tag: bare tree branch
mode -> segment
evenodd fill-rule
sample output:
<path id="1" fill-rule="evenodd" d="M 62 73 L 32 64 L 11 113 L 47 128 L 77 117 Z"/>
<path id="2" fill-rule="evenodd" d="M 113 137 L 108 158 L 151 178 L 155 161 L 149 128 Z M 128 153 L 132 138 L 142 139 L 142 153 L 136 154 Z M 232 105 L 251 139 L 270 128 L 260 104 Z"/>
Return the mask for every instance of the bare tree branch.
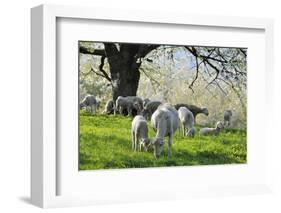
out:
<path id="1" fill-rule="evenodd" d="M 96 55 L 101 56 L 105 56 L 105 50 L 101 49 L 96 49 L 88 48 L 81 46 L 79 48 L 79 52 L 85 54 Z"/>
<path id="2" fill-rule="evenodd" d="M 137 58 L 144 58 L 149 53 L 153 50 L 159 47 L 161 45 L 151 45 L 144 44 L 140 45 L 140 46 L 136 55 Z"/>
<path id="3" fill-rule="evenodd" d="M 241 48 L 239 48 L 239 49 L 246 58 L 247 56 L 247 52 Z"/>
<path id="4" fill-rule="evenodd" d="M 111 82 L 111 79 L 107 73 L 103 68 L 105 60 L 105 56 L 102 56 L 101 59 L 101 64 L 99 66 L 99 70 L 107 80 Z"/>
<path id="5" fill-rule="evenodd" d="M 140 69 L 145 75 L 146 77 L 147 75 L 147 79 L 148 78 L 153 82 L 157 84 L 159 87 L 160 85 L 160 83 L 152 77 L 149 75 L 148 74 L 141 66 Z"/>
<path id="6" fill-rule="evenodd" d="M 195 77 L 189 86 L 189 87 L 192 91 L 194 94 L 193 85 L 197 79 L 198 77 L 199 71 L 199 67 L 200 65 L 198 63 L 198 58 L 197 57 L 195 58 L 196 62 L 196 73 Z"/>

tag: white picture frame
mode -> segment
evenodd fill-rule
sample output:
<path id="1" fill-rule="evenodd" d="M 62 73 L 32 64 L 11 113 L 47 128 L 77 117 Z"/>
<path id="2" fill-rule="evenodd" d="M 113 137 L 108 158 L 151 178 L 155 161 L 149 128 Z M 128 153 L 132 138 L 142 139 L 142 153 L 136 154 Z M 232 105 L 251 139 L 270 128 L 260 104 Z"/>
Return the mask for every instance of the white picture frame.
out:
<path id="1" fill-rule="evenodd" d="M 70 19 L 108 21 L 118 21 L 121 25 L 126 22 L 143 23 L 150 23 L 165 26 L 171 30 L 173 26 L 196 26 L 210 28 L 224 28 L 229 30 L 250 29 L 264 32 L 264 66 L 263 71 L 265 87 L 260 89 L 265 95 L 262 101 L 266 102 L 258 109 L 272 105 L 273 101 L 269 92 L 273 86 L 270 80 L 273 75 L 273 21 L 269 19 L 264 19 L 233 17 L 224 17 L 182 14 L 169 14 L 147 11 L 125 11 L 108 9 L 106 14 L 99 8 L 91 8 L 67 6 L 42 5 L 31 9 L 31 55 L 32 59 L 31 68 L 31 137 L 31 199 L 32 203 L 43 208 L 69 206 L 98 204 L 102 203 L 135 202 L 150 200 L 180 199 L 189 197 L 221 195 L 246 194 L 270 192 L 271 185 L 271 175 L 268 149 L 261 149 L 257 156 L 266 161 L 261 165 L 253 165 L 255 172 L 249 174 L 247 178 L 236 183 L 231 184 L 227 182 L 220 184 L 210 185 L 206 184 L 200 185 L 200 180 L 192 183 L 193 187 L 184 184 L 182 179 L 177 181 L 183 184 L 182 188 L 170 184 L 164 189 L 156 188 L 148 195 L 131 191 L 111 191 L 99 189 L 92 195 L 82 192 L 77 194 L 58 195 L 58 186 L 63 180 L 59 180 L 58 175 L 61 168 L 58 164 L 59 155 L 57 148 L 57 96 L 58 81 L 56 72 L 57 68 L 57 22 L 59 18 Z M 210 177 L 215 178 L 210 173 L 219 172 L 222 168 L 217 167 L 211 169 L 207 167 L 198 169 L 190 168 L 144 169 L 131 172 L 118 170 L 110 173 L 113 177 L 107 177 L 107 182 L 119 176 L 123 177 L 127 175 L 144 176 L 150 173 L 157 172 L 161 175 L 167 175 L 170 169 L 176 174 L 193 174 L 191 173 L 182 173 L 191 170 L 198 175 L 207 175 L 200 170 L 209 170 Z M 269 127 L 260 148 L 270 147 Z M 233 167 L 227 171 L 231 174 L 240 170 L 246 173 L 249 168 L 242 165 L 242 167 Z M 263 177 L 250 184 L 250 179 L 263 172 Z M 84 180 L 93 175 L 84 173 Z M 267 124 L 269 118 L 263 118 Z M 98 173 L 103 176 L 104 171 Z M 121 197 L 119 193 L 123 193 Z"/>

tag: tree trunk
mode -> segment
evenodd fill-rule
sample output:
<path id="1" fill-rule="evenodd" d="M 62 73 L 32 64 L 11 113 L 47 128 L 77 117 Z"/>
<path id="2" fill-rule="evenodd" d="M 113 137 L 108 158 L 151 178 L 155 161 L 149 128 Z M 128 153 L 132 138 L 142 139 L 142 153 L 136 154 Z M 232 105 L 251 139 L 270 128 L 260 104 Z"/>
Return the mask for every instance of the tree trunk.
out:
<path id="1" fill-rule="evenodd" d="M 130 60 L 122 58 L 119 58 L 119 60 L 109 60 L 110 69 L 112 86 L 112 91 L 113 99 L 115 102 L 119 95 L 120 96 L 136 96 L 138 88 L 140 76 L 139 67 L 140 65 L 136 63 L 135 59 Z"/>
<path id="2" fill-rule="evenodd" d="M 86 54 L 97 55 L 102 56 L 101 63 L 99 67 L 100 75 L 110 81 L 112 85 L 112 95 L 114 101 L 120 96 L 136 96 L 137 91 L 139 83 L 140 75 L 139 68 L 141 64 L 141 58 L 145 57 L 149 52 L 157 48 L 159 45 L 133 44 L 126 44 L 104 43 L 104 50 L 97 49 L 93 50 L 81 46 L 79 48 L 80 53 Z M 107 58 L 110 70 L 110 78 L 107 74 L 103 69 L 104 63 L 105 58 Z"/>

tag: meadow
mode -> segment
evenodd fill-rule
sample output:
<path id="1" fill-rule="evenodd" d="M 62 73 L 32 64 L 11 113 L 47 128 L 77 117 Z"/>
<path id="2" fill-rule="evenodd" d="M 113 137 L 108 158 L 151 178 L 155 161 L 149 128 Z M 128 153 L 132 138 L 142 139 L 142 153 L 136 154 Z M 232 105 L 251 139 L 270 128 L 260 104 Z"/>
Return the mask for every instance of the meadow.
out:
<path id="1" fill-rule="evenodd" d="M 171 166 L 211 165 L 220 164 L 233 164 L 246 163 L 247 159 L 246 129 L 224 129 L 219 136 L 198 136 L 200 126 L 196 124 L 196 134 L 194 138 L 184 137 L 178 130 L 173 137 L 172 156 L 168 158 L 167 143 L 167 138 L 165 138 L 165 147 L 164 151 L 160 157 L 156 159 L 153 154 L 153 151 L 147 152 L 141 151 L 133 152 L 131 146 L 131 126 L 132 118 L 118 115 L 104 115 L 100 114 L 93 116 L 81 109 L 80 117 L 79 166 L 81 170 L 111 169 L 130 168 L 164 167 Z M 149 137 L 153 138 L 155 134 L 148 120 L 149 132 Z"/>

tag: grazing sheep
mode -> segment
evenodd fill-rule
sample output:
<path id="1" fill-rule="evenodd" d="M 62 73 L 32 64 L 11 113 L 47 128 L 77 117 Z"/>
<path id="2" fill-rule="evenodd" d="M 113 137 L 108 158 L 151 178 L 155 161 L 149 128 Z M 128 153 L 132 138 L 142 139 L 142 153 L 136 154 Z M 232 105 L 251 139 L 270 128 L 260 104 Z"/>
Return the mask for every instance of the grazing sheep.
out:
<path id="1" fill-rule="evenodd" d="M 182 128 L 183 132 L 183 136 L 191 136 L 193 137 L 195 133 L 194 124 L 194 118 L 193 114 L 190 110 L 185 107 L 181 107 L 178 109 L 178 113 Z M 193 127 L 193 130 L 188 134 L 188 131 L 192 129 Z"/>
<path id="2" fill-rule="evenodd" d="M 126 96 L 125 98 L 130 101 L 131 101 L 136 104 L 137 102 L 137 104 L 141 111 L 142 109 L 143 111 L 143 102 L 142 98 L 141 98 L 137 96 Z"/>
<path id="3" fill-rule="evenodd" d="M 192 137 L 196 136 L 195 135 L 195 131 L 196 131 L 194 127 L 193 127 L 189 129 L 187 133 L 187 136 Z"/>
<path id="4" fill-rule="evenodd" d="M 147 151 L 151 143 L 149 138 L 148 137 L 148 130 L 147 123 L 144 117 L 140 115 L 136 115 L 132 122 L 131 134 L 132 132 L 132 148 L 135 152 L 137 149 L 138 143 L 139 141 L 139 150 L 141 151 L 142 146 L 146 152 Z"/>
<path id="5" fill-rule="evenodd" d="M 134 114 L 140 114 L 143 108 L 142 105 L 142 99 L 136 96 L 128 96 L 126 97 L 120 96 L 119 95 L 116 101 L 116 106 L 114 110 L 114 114 L 116 114 L 117 110 L 120 114 L 124 115 L 127 113 L 128 116 L 132 116 L 134 111 L 135 112 L 137 112 Z"/>
<path id="6" fill-rule="evenodd" d="M 232 111 L 230 110 L 225 110 L 224 115 L 224 127 L 229 127 L 230 125 L 232 115 Z"/>
<path id="7" fill-rule="evenodd" d="M 90 112 L 94 115 L 96 114 L 96 110 L 99 105 L 99 101 L 97 101 L 96 97 L 93 95 L 86 95 L 85 97 L 80 104 L 80 109 L 85 108 L 88 110 L 88 108 L 90 108 Z"/>
<path id="8" fill-rule="evenodd" d="M 143 116 L 147 119 L 150 119 L 152 115 L 162 103 L 163 102 L 157 101 L 151 101 L 147 103 L 144 108 L 142 112 Z"/>
<path id="9" fill-rule="evenodd" d="M 211 128 L 205 127 L 206 128 L 201 128 L 199 133 L 201 134 L 199 135 L 214 135 L 218 136 L 220 132 L 223 128 L 224 126 L 222 122 L 220 121 L 219 120 L 216 124 L 216 127 L 215 128 Z"/>
<path id="10" fill-rule="evenodd" d="M 132 116 L 132 111 L 134 107 L 134 103 L 126 98 L 126 97 L 119 96 L 116 101 L 116 106 L 114 110 L 114 113 L 115 115 L 117 110 L 121 115 L 124 115 L 124 110 L 126 110 L 128 114 L 128 116 Z"/>
<path id="11" fill-rule="evenodd" d="M 164 137 L 168 135 L 168 155 L 171 156 L 172 154 L 172 138 L 179 125 L 179 119 L 177 110 L 172 106 L 168 104 L 163 104 L 158 107 L 158 108 L 152 115 L 151 120 L 152 126 L 154 130 L 156 133 L 155 139 L 152 141 L 152 145 L 154 145 L 154 153 L 155 157 L 159 157 L 164 148 L 164 142 L 165 144 Z"/>
<path id="12" fill-rule="evenodd" d="M 200 114 L 201 113 L 206 115 L 207 117 L 209 114 L 208 109 L 206 108 L 201 108 L 197 106 L 193 105 L 184 104 L 182 103 L 178 103 L 180 104 L 176 104 L 174 107 L 178 110 L 181 107 L 185 107 L 190 110 L 193 114 L 194 118 L 194 122 L 196 123 L 196 118 L 197 114 Z"/>
<path id="13" fill-rule="evenodd" d="M 143 108 L 144 106 L 144 109 L 148 102 L 149 104 L 150 100 L 151 99 L 146 98 L 143 100 Z"/>
<path id="14" fill-rule="evenodd" d="M 103 114 L 113 114 L 114 112 L 114 101 L 112 100 L 108 100 L 105 106 L 105 108 L 103 112 Z"/>

